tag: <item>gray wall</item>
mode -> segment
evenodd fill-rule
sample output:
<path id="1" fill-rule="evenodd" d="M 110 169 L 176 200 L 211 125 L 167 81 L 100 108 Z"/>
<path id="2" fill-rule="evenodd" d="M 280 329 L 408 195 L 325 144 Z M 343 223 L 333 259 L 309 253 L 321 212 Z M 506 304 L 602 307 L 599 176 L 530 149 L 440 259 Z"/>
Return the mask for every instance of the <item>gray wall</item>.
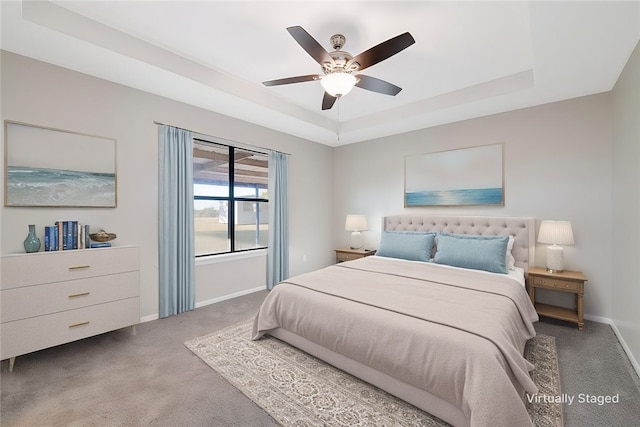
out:
<path id="1" fill-rule="evenodd" d="M 382 215 L 404 213 L 424 213 L 501 216 L 524 216 L 544 220 L 572 220 L 576 245 L 564 247 L 566 269 L 583 271 L 589 279 L 585 293 L 585 312 L 591 316 L 611 318 L 612 262 L 611 252 L 612 124 L 611 93 L 606 93 L 449 124 L 334 149 L 334 241 L 342 245 L 347 245 L 349 234 L 343 230 L 346 213 L 367 214 L 371 229 L 363 234 L 368 247 L 377 247 Z M 403 208 L 404 156 L 494 143 L 504 143 L 505 207 L 428 208 Z M 571 306 L 573 302 L 570 296 L 541 292 L 541 300 Z M 538 245 L 536 251 L 536 265 L 545 266 L 546 245 Z"/>
<path id="2" fill-rule="evenodd" d="M 0 254 L 25 252 L 22 246 L 29 224 L 36 224 L 41 239 L 44 227 L 58 220 L 77 220 L 96 229 L 102 228 L 118 233 L 115 245 L 140 245 L 141 313 L 148 320 L 158 314 L 158 212 L 158 142 L 156 121 L 235 141 L 290 153 L 290 194 L 292 217 L 290 234 L 291 272 L 296 274 L 316 269 L 333 262 L 331 234 L 332 196 L 332 151 L 329 147 L 288 135 L 86 75 L 3 51 L 1 61 L 2 119 L 23 122 L 117 139 L 118 207 L 113 209 L 25 208 L 1 207 Z M 198 263 L 196 274 L 196 298 L 200 303 L 266 286 L 266 255 L 254 257 L 226 258 L 210 264 Z M 1 185 L 4 193 L 4 174 Z"/>
<path id="3" fill-rule="evenodd" d="M 612 315 L 614 323 L 627 348 L 635 355 L 635 369 L 640 372 L 638 361 L 640 357 L 640 178 L 640 44 L 638 44 L 617 82 L 613 91 L 613 215 L 612 229 L 613 241 L 613 284 Z"/>

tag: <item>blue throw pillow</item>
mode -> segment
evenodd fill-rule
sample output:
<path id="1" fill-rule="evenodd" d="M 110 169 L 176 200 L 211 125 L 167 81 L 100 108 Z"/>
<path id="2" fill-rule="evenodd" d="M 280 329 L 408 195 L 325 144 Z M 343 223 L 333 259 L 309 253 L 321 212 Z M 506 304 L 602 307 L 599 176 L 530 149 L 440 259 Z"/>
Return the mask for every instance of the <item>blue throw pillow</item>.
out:
<path id="1" fill-rule="evenodd" d="M 381 237 L 380 246 L 376 253 L 377 256 L 389 257 L 415 261 L 429 262 L 435 238 L 435 233 L 390 232 L 384 232 Z"/>
<path id="2" fill-rule="evenodd" d="M 505 257 L 509 239 L 509 236 L 486 236 L 439 233 L 437 239 L 437 248 L 434 260 L 435 263 L 444 264 L 458 267 L 481 270 L 497 273 L 507 274 L 507 270 L 505 261 Z"/>

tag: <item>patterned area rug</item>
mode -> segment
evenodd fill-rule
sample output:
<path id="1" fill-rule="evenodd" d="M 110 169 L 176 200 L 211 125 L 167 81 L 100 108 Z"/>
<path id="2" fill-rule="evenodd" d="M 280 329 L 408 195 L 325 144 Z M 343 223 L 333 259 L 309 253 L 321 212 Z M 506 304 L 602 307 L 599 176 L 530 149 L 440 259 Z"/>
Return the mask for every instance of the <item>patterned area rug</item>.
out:
<path id="1" fill-rule="evenodd" d="M 257 341 L 250 341 L 252 323 L 251 319 L 206 336 L 187 341 L 185 345 L 206 363 L 284 426 L 424 426 L 432 427 L 448 426 L 445 422 L 383 391 L 272 337 L 267 337 Z M 524 356 L 536 366 L 531 377 L 539 388 L 539 395 L 560 396 L 560 381 L 554 337 L 539 335 L 527 344 Z M 528 409 L 535 426 L 546 427 L 563 427 L 561 403 L 546 403 L 547 399 L 529 399 L 525 397 Z"/>

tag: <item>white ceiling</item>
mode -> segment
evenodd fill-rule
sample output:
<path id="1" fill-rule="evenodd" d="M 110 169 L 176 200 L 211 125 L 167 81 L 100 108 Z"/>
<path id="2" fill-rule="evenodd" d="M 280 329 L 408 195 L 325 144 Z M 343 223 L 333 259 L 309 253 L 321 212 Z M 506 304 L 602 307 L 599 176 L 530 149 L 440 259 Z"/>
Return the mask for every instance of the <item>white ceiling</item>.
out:
<path id="1" fill-rule="evenodd" d="M 45 61 L 332 146 L 356 142 L 446 123 L 611 90 L 640 37 L 640 1 L 507 2 L 355 1 L 121 1 L 1 1 L 1 49 Z M 346 35 L 345 50 L 354 55 L 408 30 L 417 42 L 400 53 L 362 72 L 385 80 L 404 88 L 395 98 L 356 88 L 328 111 L 321 111 L 322 89 L 318 81 L 266 88 L 261 81 L 322 72 L 319 65 L 290 36 L 285 27 L 300 25 L 330 52 L 329 37 L 337 32 Z"/>

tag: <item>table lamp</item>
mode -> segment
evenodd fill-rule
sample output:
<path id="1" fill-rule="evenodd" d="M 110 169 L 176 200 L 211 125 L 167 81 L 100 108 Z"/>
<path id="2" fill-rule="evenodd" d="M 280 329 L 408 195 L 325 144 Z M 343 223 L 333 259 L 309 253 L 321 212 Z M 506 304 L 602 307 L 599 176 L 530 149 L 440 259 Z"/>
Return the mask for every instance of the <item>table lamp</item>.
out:
<path id="1" fill-rule="evenodd" d="M 547 259 L 546 264 L 548 272 L 555 273 L 564 271 L 563 249 L 560 245 L 573 245 L 574 241 L 571 223 L 570 221 L 552 221 L 546 220 L 541 222 L 538 238 L 538 242 L 553 245 L 547 247 Z"/>
<path id="2" fill-rule="evenodd" d="M 350 244 L 351 249 L 359 249 L 363 247 L 363 242 L 362 238 L 361 231 L 366 231 L 368 228 L 366 215 L 358 215 L 348 214 L 346 218 L 345 227 L 345 231 L 352 231 L 351 235 Z"/>

